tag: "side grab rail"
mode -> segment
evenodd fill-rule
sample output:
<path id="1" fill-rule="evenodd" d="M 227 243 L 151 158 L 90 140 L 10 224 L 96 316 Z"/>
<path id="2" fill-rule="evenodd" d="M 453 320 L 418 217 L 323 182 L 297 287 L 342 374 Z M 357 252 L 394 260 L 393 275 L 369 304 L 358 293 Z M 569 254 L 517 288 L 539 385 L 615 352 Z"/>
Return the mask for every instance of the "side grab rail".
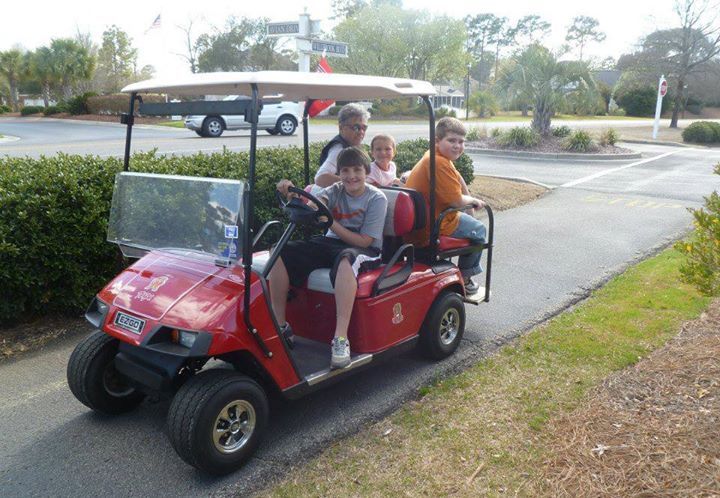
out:
<path id="1" fill-rule="evenodd" d="M 440 239 L 439 233 L 441 224 L 444 218 L 451 213 L 460 211 L 464 211 L 472 208 L 472 205 L 468 205 L 456 208 L 449 208 L 441 212 L 437 219 L 435 224 L 432 228 L 431 236 L 431 240 L 435 242 L 436 248 L 439 244 Z M 494 214 L 491 208 L 487 203 L 484 207 L 488 215 L 488 237 L 486 243 L 482 247 L 492 247 L 493 243 L 494 227 Z"/>
<path id="2" fill-rule="evenodd" d="M 414 246 L 411 244 L 405 244 L 398 248 L 385 266 L 382 272 L 373 285 L 373 290 L 372 295 L 374 296 L 406 282 L 412 273 L 414 262 Z M 407 253 L 406 262 L 399 270 L 389 275 L 388 274 L 393 267 L 404 253 Z"/>

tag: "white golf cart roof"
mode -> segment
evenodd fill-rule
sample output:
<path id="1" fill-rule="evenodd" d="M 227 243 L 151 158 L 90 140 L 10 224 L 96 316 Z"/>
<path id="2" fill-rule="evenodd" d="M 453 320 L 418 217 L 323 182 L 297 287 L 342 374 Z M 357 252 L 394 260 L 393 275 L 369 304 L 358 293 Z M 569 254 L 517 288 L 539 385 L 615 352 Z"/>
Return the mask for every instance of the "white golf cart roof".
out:
<path id="1" fill-rule="evenodd" d="M 311 73 L 284 71 L 261 71 L 259 72 L 221 72 L 192 74 L 174 78 L 160 78 L 147 80 L 129 85 L 121 90 L 125 93 L 168 93 L 174 95 L 225 95 L 238 94 L 251 95 L 251 84 L 257 84 L 259 97 L 281 95 L 284 100 L 302 101 L 310 99 L 317 100 L 360 100 L 376 98 L 392 98 L 406 96 L 428 96 L 437 93 L 429 82 L 402 78 L 344 74 Z"/>

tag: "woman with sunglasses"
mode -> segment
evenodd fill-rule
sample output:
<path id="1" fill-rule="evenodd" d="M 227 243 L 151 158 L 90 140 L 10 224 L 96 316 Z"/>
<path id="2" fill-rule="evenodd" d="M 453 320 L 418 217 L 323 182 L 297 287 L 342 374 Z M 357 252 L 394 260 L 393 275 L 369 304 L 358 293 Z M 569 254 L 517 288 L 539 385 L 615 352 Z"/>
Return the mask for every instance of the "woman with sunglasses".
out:
<path id="1" fill-rule="evenodd" d="M 351 103 L 342 107 L 338 114 L 339 134 L 332 139 L 322 150 L 320 158 L 320 166 L 314 178 L 314 183 L 319 187 L 327 187 L 339 181 L 340 177 L 336 174 L 337 168 L 337 156 L 344 148 L 360 145 L 364 139 L 370 115 L 365 108 L 357 104 Z"/>

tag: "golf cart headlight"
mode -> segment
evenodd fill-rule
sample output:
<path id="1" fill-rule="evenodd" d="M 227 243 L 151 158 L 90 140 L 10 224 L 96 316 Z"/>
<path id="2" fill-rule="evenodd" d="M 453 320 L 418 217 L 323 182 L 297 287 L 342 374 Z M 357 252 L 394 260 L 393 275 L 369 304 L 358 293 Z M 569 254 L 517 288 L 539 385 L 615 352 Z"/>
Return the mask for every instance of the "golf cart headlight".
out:
<path id="1" fill-rule="evenodd" d="M 186 348 L 191 349 L 194 344 L 197 337 L 196 333 L 175 329 L 171 333 L 172 341 Z"/>

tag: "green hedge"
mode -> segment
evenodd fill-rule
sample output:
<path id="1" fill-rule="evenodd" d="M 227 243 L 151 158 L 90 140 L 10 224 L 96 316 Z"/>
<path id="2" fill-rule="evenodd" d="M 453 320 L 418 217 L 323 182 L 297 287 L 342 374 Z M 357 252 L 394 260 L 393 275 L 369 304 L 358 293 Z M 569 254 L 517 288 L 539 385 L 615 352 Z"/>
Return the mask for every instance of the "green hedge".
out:
<path id="1" fill-rule="evenodd" d="M 45 108 L 41 106 L 24 106 L 21 110 L 21 115 L 24 116 L 32 115 L 36 114 L 41 113 L 43 112 Z"/>
<path id="2" fill-rule="evenodd" d="M 107 223 L 115 174 L 122 170 L 122 160 L 115 158 L 58 154 L 52 157 L 30 158 L 0 157 L 0 287 L 2 291 L 0 302 L 0 325 L 7 325 L 19 320 L 50 313 L 76 314 L 83 311 L 93 296 L 125 264 L 116 247 L 106 241 Z M 131 171 L 225 178 L 246 178 L 249 156 L 247 152 L 225 152 L 187 156 L 162 156 L 150 152 L 135 154 L 131 160 Z M 300 186 L 303 182 L 303 153 L 299 147 L 284 148 L 262 148 L 257 151 L 256 208 L 256 229 L 269 219 L 282 219 L 275 197 L 275 185 L 280 178 L 288 178 Z M 400 171 L 410 169 L 422 156 L 427 149 L 427 139 L 400 142 L 396 160 Z M 466 154 L 455 163 L 469 184 L 472 180 L 472 162 Z M 310 156 L 311 166 L 317 163 L 323 143 L 311 144 Z"/>
<path id="3" fill-rule="evenodd" d="M 687 128 L 682 131 L 683 142 L 704 143 L 720 143 L 720 124 L 708 121 L 698 121 L 690 124 Z"/>
<path id="4" fill-rule="evenodd" d="M 121 115 L 119 114 L 128 112 L 129 106 L 129 95 L 125 94 L 111 94 L 107 95 L 92 96 L 87 99 L 87 109 L 90 114 Z M 165 103 L 165 97 L 161 95 L 147 94 L 142 96 L 144 103 Z"/>

